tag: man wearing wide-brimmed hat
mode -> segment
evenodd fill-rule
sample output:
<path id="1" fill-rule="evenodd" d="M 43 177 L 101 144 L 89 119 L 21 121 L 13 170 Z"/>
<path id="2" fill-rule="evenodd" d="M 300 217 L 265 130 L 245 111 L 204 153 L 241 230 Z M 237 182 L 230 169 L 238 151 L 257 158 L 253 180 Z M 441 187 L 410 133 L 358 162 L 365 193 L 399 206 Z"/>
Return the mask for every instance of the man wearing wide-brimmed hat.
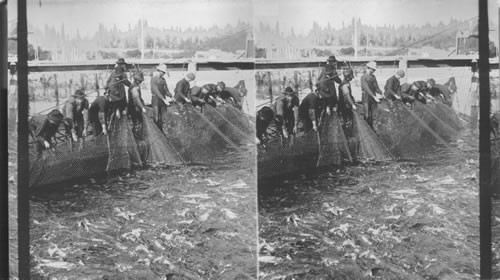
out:
<path id="1" fill-rule="evenodd" d="M 337 108 L 338 99 L 335 82 L 340 84 L 342 82 L 338 76 L 336 68 L 333 64 L 327 64 L 324 69 L 324 70 L 320 75 L 316 84 L 317 89 L 319 93 L 323 98 L 323 102 L 326 108 L 327 115 L 331 115 L 332 110 L 336 112 Z"/>
<path id="2" fill-rule="evenodd" d="M 142 139 L 142 132 L 143 116 L 147 111 L 143 101 L 141 92 L 140 85 L 144 80 L 144 75 L 140 72 L 138 72 L 133 75 L 133 82 L 129 88 L 128 93 L 128 113 L 132 119 L 134 136 L 138 139 Z"/>
<path id="3" fill-rule="evenodd" d="M 116 61 L 115 68 L 108 78 L 105 88 L 109 97 L 110 104 L 110 109 L 113 114 L 114 112 L 119 119 L 124 112 L 127 104 L 126 99 L 126 95 L 125 86 L 130 87 L 131 85 L 130 81 L 128 80 L 125 72 L 127 71 L 126 67 L 126 63 L 124 58 L 120 58 Z"/>
<path id="4" fill-rule="evenodd" d="M 63 122 L 64 118 L 63 114 L 57 109 L 53 109 L 53 110 L 49 112 L 41 122 L 39 126 L 36 125 L 34 119 L 30 120 L 30 129 L 35 130 L 31 132 L 33 134 L 35 142 L 35 149 L 37 153 L 41 153 L 44 149 L 48 149 L 52 147 L 52 140 L 56 134 L 58 130 L 61 123 Z"/>
<path id="5" fill-rule="evenodd" d="M 151 93 L 152 97 L 151 101 L 153 110 L 153 117 L 155 122 L 159 128 L 162 128 L 162 111 L 166 110 L 167 106 L 171 104 L 172 100 L 172 95 L 168 88 L 167 83 L 164 77 L 167 72 L 167 66 L 164 64 L 159 64 L 156 68 L 158 74 L 153 76 L 151 79 Z"/>
<path id="6" fill-rule="evenodd" d="M 299 120 L 299 99 L 292 87 L 287 87 L 281 96 L 275 101 L 274 106 L 275 123 L 279 131 L 282 131 L 283 138 L 288 138 L 288 135 L 297 133 L 297 128 Z"/>
<path id="7" fill-rule="evenodd" d="M 369 61 L 366 66 L 367 69 L 365 74 L 361 78 L 362 100 L 363 105 L 364 109 L 364 118 L 373 129 L 374 116 L 373 115 L 377 107 L 377 103 L 379 103 L 382 96 L 382 92 L 378 85 L 376 78 L 373 74 L 376 70 L 377 66 L 375 61 Z"/>
<path id="8" fill-rule="evenodd" d="M 89 122 L 88 114 L 89 106 L 89 102 L 86 97 L 85 92 L 81 89 L 77 89 L 73 95 L 65 102 L 64 106 L 63 113 L 65 117 L 70 123 L 72 127 L 71 132 L 73 140 L 77 142 L 78 138 L 87 136 L 87 129 Z"/>

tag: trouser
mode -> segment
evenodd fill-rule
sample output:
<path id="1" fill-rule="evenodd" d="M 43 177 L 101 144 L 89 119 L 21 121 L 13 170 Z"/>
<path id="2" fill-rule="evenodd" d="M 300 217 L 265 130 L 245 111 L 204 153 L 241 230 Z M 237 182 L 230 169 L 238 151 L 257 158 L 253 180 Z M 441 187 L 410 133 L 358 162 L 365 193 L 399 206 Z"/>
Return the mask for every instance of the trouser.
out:
<path id="1" fill-rule="evenodd" d="M 366 100 L 363 100 L 364 113 L 364 117 L 370 127 L 373 129 L 374 117 L 374 112 L 376 111 L 377 107 L 377 103 L 373 101 L 364 99 Z"/>
<path id="2" fill-rule="evenodd" d="M 341 111 L 340 109 L 339 112 L 341 112 L 343 121 L 343 125 L 344 133 L 345 133 L 347 137 L 353 137 L 353 113 L 352 108 L 343 107 Z"/>
<path id="3" fill-rule="evenodd" d="M 154 104 L 153 105 L 153 118 L 156 124 L 161 130 L 163 126 L 163 120 L 162 115 L 163 117 L 163 112 L 167 110 L 167 106 L 162 103 L 159 101 L 158 101 Z"/>
<path id="4" fill-rule="evenodd" d="M 67 118 L 66 120 L 70 127 L 74 129 L 78 138 L 81 138 L 83 134 L 84 128 L 85 130 L 84 124 L 83 115 L 82 117 L 78 117 L 73 119 Z"/>
<path id="5" fill-rule="evenodd" d="M 127 105 L 127 103 L 125 99 L 121 99 L 123 100 L 110 101 L 109 104 L 110 115 L 114 113 L 118 110 L 120 111 L 120 114 L 126 109 Z"/>
<path id="6" fill-rule="evenodd" d="M 133 125 L 133 129 L 132 129 L 134 136 L 137 140 L 142 140 L 143 130 L 143 116 L 142 111 L 138 108 L 131 108 L 129 107 L 128 109 L 130 117 L 132 121 Z"/>

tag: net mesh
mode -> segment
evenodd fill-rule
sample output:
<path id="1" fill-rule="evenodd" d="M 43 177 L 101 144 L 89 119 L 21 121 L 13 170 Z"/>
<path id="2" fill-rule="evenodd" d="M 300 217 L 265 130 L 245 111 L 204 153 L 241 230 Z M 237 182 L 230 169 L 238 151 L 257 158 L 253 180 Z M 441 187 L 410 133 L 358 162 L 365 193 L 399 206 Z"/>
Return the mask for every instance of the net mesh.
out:
<path id="1" fill-rule="evenodd" d="M 352 157 L 348 147 L 348 144 L 338 117 L 335 113 L 330 116 L 323 115 L 323 118 L 319 135 L 320 135 L 320 146 L 317 166 L 321 166 L 335 164 L 341 164 L 343 157 L 351 161 L 352 161 Z"/>
<path id="2" fill-rule="evenodd" d="M 110 172 L 125 169 L 130 169 L 134 165 L 142 165 L 141 157 L 131 129 L 126 118 L 122 117 L 123 118 L 113 120 L 111 124 L 112 135 L 107 138 L 109 146 L 109 156 L 106 171 Z"/>
<path id="3" fill-rule="evenodd" d="M 142 139 L 139 143 L 141 150 L 142 157 L 145 162 L 162 163 L 168 165 L 181 165 L 184 161 L 181 156 L 171 145 L 166 137 L 154 123 L 152 119 L 148 117 L 144 117 L 143 128 L 143 134 Z"/>
<path id="4" fill-rule="evenodd" d="M 230 105 L 223 105 L 216 108 L 210 108 L 207 104 L 201 113 L 199 109 L 187 104 L 183 105 L 177 104 L 173 104 L 162 112 L 164 121 L 162 129 L 164 133 L 170 141 L 173 148 L 179 152 L 186 162 L 192 162 L 207 163 L 212 162 L 218 154 L 226 152 L 231 149 L 239 150 L 239 146 L 248 142 L 252 134 L 245 132 L 250 125 L 247 117 L 241 111 L 236 115 Z"/>
<path id="5" fill-rule="evenodd" d="M 354 131 L 357 147 L 353 149 L 356 153 L 356 157 L 359 159 L 366 159 L 378 161 L 384 161 L 393 159 L 392 155 L 388 149 L 379 138 L 378 136 L 358 112 L 354 112 L 353 117 Z"/>
<path id="6" fill-rule="evenodd" d="M 417 102 L 413 103 L 413 108 L 400 102 L 394 102 L 390 104 L 383 100 L 380 104 L 376 114 L 376 120 L 374 124 L 375 130 L 380 139 L 388 148 L 393 155 L 398 158 L 419 158 L 435 144 L 439 144 L 449 147 L 448 142 L 456 137 L 458 130 L 453 127 L 459 127 L 459 123 L 453 110 L 434 103 L 424 104 Z"/>

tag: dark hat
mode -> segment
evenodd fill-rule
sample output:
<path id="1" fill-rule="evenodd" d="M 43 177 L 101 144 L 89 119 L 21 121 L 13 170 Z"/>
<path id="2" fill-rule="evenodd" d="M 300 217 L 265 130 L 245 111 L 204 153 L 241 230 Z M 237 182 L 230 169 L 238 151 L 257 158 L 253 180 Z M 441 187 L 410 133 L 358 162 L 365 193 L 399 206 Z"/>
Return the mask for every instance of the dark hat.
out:
<path id="1" fill-rule="evenodd" d="M 430 87 L 434 87 L 436 84 L 435 80 L 431 78 L 427 80 L 427 84 L 428 83 L 432 86 Z"/>
<path id="2" fill-rule="evenodd" d="M 285 91 L 281 93 L 284 93 L 286 95 L 290 95 L 295 94 L 295 91 L 291 88 L 293 87 L 286 87 Z"/>
<path id="3" fill-rule="evenodd" d="M 73 97 L 82 98 L 86 97 L 85 96 L 85 92 L 83 90 L 79 89 L 78 89 L 74 92 Z"/>
<path id="4" fill-rule="evenodd" d="M 218 82 L 217 85 L 222 89 L 220 90 L 224 90 L 226 86 L 224 82 L 222 81 Z"/>
<path id="5" fill-rule="evenodd" d="M 126 64 L 126 63 L 124 58 L 119 58 L 116 62 L 116 64 Z"/>
<path id="6" fill-rule="evenodd" d="M 332 55 L 326 60 L 329 62 L 337 62 L 337 61 L 334 55 Z"/>
<path id="7" fill-rule="evenodd" d="M 48 119 L 54 122 L 58 122 L 62 121 L 63 117 L 64 117 L 61 112 L 57 109 L 53 109 L 52 111 L 47 114 Z"/>
<path id="8" fill-rule="evenodd" d="M 142 82 L 144 81 L 144 77 L 142 72 L 138 72 L 133 75 L 133 79 L 138 81 Z"/>

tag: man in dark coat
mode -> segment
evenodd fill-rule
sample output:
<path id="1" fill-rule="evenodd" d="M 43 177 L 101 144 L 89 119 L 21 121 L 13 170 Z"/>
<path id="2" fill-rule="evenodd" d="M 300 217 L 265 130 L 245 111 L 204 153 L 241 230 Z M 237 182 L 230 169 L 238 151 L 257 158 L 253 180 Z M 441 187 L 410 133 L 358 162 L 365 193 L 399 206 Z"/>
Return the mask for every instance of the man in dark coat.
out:
<path id="1" fill-rule="evenodd" d="M 408 103 L 412 103 L 416 100 L 426 105 L 428 96 L 427 94 L 428 90 L 427 83 L 424 81 L 416 81 L 411 84 L 405 84 L 401 86 L 401 94 L 403 102 Z"/>
<path id="2" fill-rule="evenodd" d="M 142 139 L 143 116 L 146 112 L 146 110 L 142 96 L 141 92 L 140 85 L 144 80 L 143 73 L 135 73 L 133 77 L 133 82 L 129 88 L 128 93 L 128 113 L 131 118 L 133 125 L 133 132 L 136 139 Z"/>
<path id="3" fill-rule="evenodd" d="M 301 102 L 299 106 L 299 118 L 303 125 L 304 132 L 308 132 L 312 130 L 318 131 L 318 120 L 325 106 L 323 99 L 324 98 L 317 90 L 316 92 L 308 94 Z"/>
<path id="4" fill-rule="evenodd" d="M 176 102 L 181 104 L 190 103 L 192 102 L 190 98 L 190 82 L 194 80 L 195 78 L 195 74 L 190 72 L 190 73 L 185 74 L 187 75 L 177 83 L 174 92 L 175 92 L 174 97 L 174 98 Z"/>
<path id="5" fill-rule="evenodd" d="M 53 143 L 52 141 L 58 131 L 60 125 L 64 122 L 66 129 L 67 134 L 71 129 L 70 123 L 64 121 L 64 116 L 58 109 L 54 109 L 45 116 L 39 123 L 34 116 L 30 121 L 30 132 L 34 138 L 35 150 L 39 155 L 43 150 L 48 149 L 53 147 Z"/>
<path id="6" fill-rule="evenodd" d="M 346 69 L 344 72 L 344 79 L 339 86 L 339 112 L 343 118 L 343 125 L 345 130 L 348 131 L 347 136 L 353 136 L 352 132 L 353 110 L 356 111 L 356 106 L 354 98 L 352 95 L 352 91 L 350 82 L 354 79 L 354 74 L 352 69 Z"/>
<path id="7" fill-rule="evenodd" d="M 267 139 L 267 135 L 266 131 L 270 124 L 273 120 L 274 116 L 274 112 L 273 111 L 270 107 L 266 106 L 264 106 L 259 110 L 257 111 L 256 122 L 257 144 L 264 144 L 264 143 Z"/>
<path id="8" fill-rule="evenodd" d="M 367 70 L 365 74 L 361 78 L 362 100 L 363 105 L 364 109 L 365 119 L 369 125 L 373 128 L 374 119 L 373 115 L 377 108 L 377 102 L 379 104 L 382 93 L 378 85 L 376 78 L 373 74 L 376 70 L 376 64 L 373 60 L 367 63 Z"/>
<path id="9" fill-rule="evenodd" d="M 400 79 L 404 77 L 406 72 L 402 71 L 404 70 L 398 69 L 395 74 L 388 79 L 384 88 L 385 89 L 384 94 L 385 98 L 388 100 L 392 101 L 397 100 L 401 100 L 401 90 Z"/>
<path id="10" fill-rule="evenodd" d="M 216 84 L 206 84 L 201 87 L 192 87 L 190 95 L 193 105 L 197 106 L 201 106 L 207 103 L 216 108 L 216 100 L 224 104 L 230 97 L 229 93 L 225 91 L 225 82 L 219 82 Z"/>
<path id="11" fill-rule="evenodd" d="M 337 73 L 336 68 L 336 63 L 332 64 L 327 64 L 322 72 L 318 78 L 316 85 L 317 89 L 322 97 L 324 97 L 324 102 L 327 104 L 326 109 L 327 114 L 330 115 L 332 110 L 335 111 L 337 110 L 337 106 L 338 100 L 335 83 L 339 84 L 342 82 Z"/>
<path id="12" fill-rule="evenodd" d="M 89 112 L 89 121 L 92 125 L 93 130 L 93 134 L 96 136 L 102 134 L 107 135 L 108 131 L 107 127 L 107 123 L 109 118 L 109 102 L 107 94 L 102 96 L 98 96 L 93 102 L 90 107 Z"/>
<path id="13" fill-rule="evenodd" d="M 274 106 L 274 117 L 278 131 L 282 131 L 283 138 L 288 138 L 288 134 L 297 134 L 297 127 L 299 120 L 299 98 L 291 87 L 287 87 L 281 96 L 275 101 Z"/>
<path id="14" fill-rule="evenodd" d="M 89 122 L 88 112 L 89 108 L 89 101 L 86 99 L 84 91 L 79 88 L 65 103 L 63 112 L 64 116 L 70 123 L 72 127 L 71 131 L 74 142 L 79 138 L 87 136 L 87 129 Z"/>
<path id="15" fill-rule="evenodd" d="M 110 104 L 110 110 L 114 113 L 116 113 L 117 118 L 121 118 L 121 114 L 126 114 L 125 110 L 127 105 L 126 99 L 126 95 L 125 86 L 130 87 L 131 85 L 130 81 L 127 79 L 126 70 L 126 63 L 123 58 L 119 58 L 116 63 L 115 68 L 108 78 L 105 88 L 109 97 Z"/>
<path id="16" fill-rule="evenodd" d="M 427 87 L 429 90 L 429 94 L 434 98 L 438 100 L 439 100 L 445 104 L 450 106 L 452 105 L 451 98 L 451 93 L 448 87 L 444 85 L 438 84 L 436 84 L 435 80 L 431 78 L 427 80 Z"/>
<path id="17" fill-rule="evenodd" d="M 151 79 L 151 93 L 152 97 L 151 100 L 153 111 L 153 118 L 158 127 L 162 128 L 162 111 L 166 110 L 167 106 L 171 104 L 172 100 L 172 95 L 169 90 L 164 76 L 167 72 L 167 68 L 165 64 L 161 64 L 155 68 L 158 70 L 158 75 L 153 76 Z"/>

